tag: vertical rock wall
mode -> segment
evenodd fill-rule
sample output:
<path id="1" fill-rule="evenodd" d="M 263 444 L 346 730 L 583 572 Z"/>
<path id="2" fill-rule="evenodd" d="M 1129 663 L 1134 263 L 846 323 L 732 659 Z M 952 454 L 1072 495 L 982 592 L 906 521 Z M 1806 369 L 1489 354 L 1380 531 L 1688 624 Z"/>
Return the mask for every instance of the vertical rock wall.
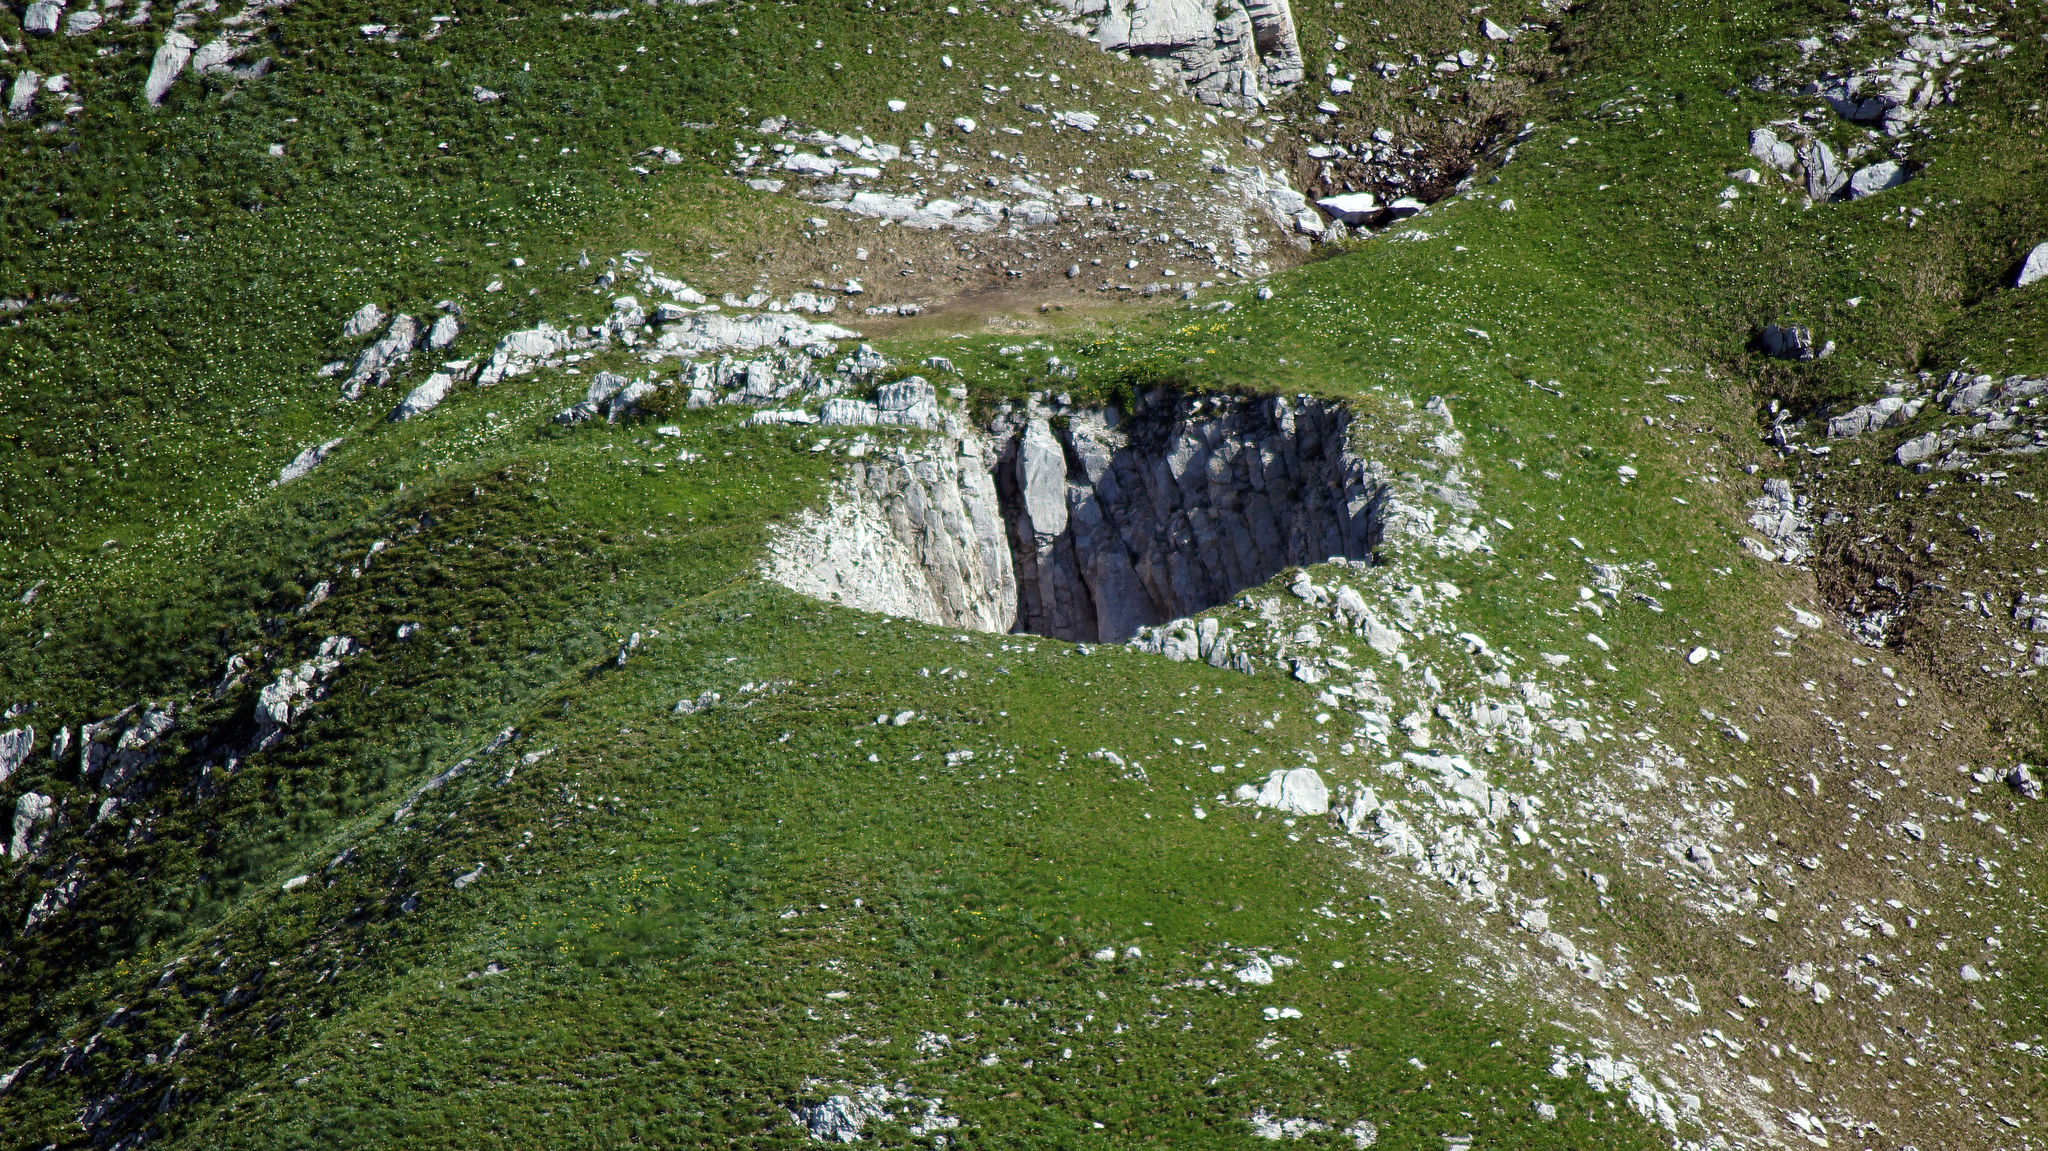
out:
<path id="1" fill-rule="evenodd" d="M 1145 627 L 1200 612 L 1296 564 L 1369 556 L 1376 542 L 1380 484 L 1363 461 L 1344 450 L 1350 414 L 1339 406 L 1309 399 L 1216 397 L 1187 401 L 1156 395 L 1127 420 L 1099 410 L 1076 410 L 1058 421 L 1031 411 L 997 419 L 996 432 L 1007 443 L 995 471 L 1015 550 L 1018 593 L 1017 630 L 1071 640 L 1117 642 Z"/>
<path id="2" fill-rule="evenodd" d="M 916 450 L 892 450 L 854 460 L 823 512 L 809 512 L 772 542 L 769 578 L 816 598 L 950 627 L 1025 632 L 1078 641 L 1117 642 L 1143 628 L 1197 613 L 1298 564 L 1370 556 L 1380 537 L 1385 487 L 1364 461 L 1344 449 L 1351 414 L 1340 406 L 1311 399 L 1209 397 L 1193 401 L 1154 393 L 1129 418 L 1107 409 L 1005 408 L 985 431 L 953 427 Z"/>

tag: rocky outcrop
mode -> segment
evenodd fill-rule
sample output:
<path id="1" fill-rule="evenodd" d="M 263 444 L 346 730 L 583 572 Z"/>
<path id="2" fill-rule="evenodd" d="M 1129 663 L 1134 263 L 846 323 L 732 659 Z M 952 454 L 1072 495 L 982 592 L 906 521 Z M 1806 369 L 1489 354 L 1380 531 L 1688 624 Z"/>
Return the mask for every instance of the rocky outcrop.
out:
<path id="1" fill-rule="evenodd" d="M 950 627 L 1027 632 L 1076 641 L 1114 642 L 1222 602 L 1295 564 L 1371 555 L 1385 504 L 1377 477 L 1344 447 L 1351 414 L 1341 406 L 1307 398 L 1181 397 L 1155 392 L 1128 417 L 1112 409 L 1030 404 L 1004 407 L 985 428 L 974 428 L 939 406 L 929 385 L 915 378 L 887 386 L 881 404 L 842 403 L 828 411 L 827 423 L 918 421 L 882 416 L 926 410 L 942 418 L 945 431 L 921 447 L 895 447 L 871 459 L 864 440 L 824 512 L 812 512 L 777 535 L 767 567 L 771 579 L 810 596 Z"/>
<path id="2" fill-rule="evenodd" d="M 1154 394 L 1127 419 L 1098 409 L 1070 412 L 1056 433 L 1048 416 L 1027 411 L 997 418 L 996 431 L 1009 443 L 996 475 L 1013 533 L 1019 591 L 1018 630 L 1081 641 L 1119 642 L 1142 628 L 1197 613 L 1296 564 L 1370 555 L 1377 538 L 1373 512 L 1378 485 L 1343 447 L 1351 416 L 1343 407 L 1302 397 L 1249 400 L 1218 396 L 1190 401 Z"/>
<path id="3" fill-rule="evenodd" d="M 1172 68 L 1198 99 L 1208 104 L 1231 107 L 1263 106 L 1268 91 L 1283 91 L 1301 82 L 1306 72 L 1288 0 L 1099 0 L 1059 0 L 1092 28 L 1092 37 L 1104 51 L 1148 57 Z"/>
<path id="4" fill-rule="evenodd" d="M 778 583 L 821 600 L 945 626 L 992 632 L 1010 631 L 1016 617 L 1016 581 L 996 489 L 989 471 L 993 462 L 986 440 L 971 433 L 965 437 L 941 436 L 915 448 L 900 448 L 856 460 L 822 512 L 805 511 L 796 526 L 780 533 L 771 545 L 768 575 Z"/>

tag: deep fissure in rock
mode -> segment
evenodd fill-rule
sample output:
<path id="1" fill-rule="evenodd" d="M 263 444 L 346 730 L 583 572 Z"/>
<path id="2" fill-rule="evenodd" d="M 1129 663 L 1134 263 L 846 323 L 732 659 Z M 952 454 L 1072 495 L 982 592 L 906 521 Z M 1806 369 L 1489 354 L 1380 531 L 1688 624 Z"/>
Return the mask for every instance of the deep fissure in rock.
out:
<path id="1" fill-rule="evenodd" d="M 1381 477 L 1345 448 L 1354 414 L 1341 405 L 1306 397 L 1185 397 L 1162 391 L 1143 397 L 1128 416 L 1113 409 L 1031 405 L 1001 409 L 985 429 L 953 429 L 920 449 L 898 448 L 856 461 L 828 510 L 807 515 L 771 547 L 770 577 L 808 595 L 945 626 L 1030 633 L 1079 642 L 1120 642 L 1138 631 L 1210 608 L 1296 564 L 1370 557 L 1379 541 L 1386 487 Z"/>

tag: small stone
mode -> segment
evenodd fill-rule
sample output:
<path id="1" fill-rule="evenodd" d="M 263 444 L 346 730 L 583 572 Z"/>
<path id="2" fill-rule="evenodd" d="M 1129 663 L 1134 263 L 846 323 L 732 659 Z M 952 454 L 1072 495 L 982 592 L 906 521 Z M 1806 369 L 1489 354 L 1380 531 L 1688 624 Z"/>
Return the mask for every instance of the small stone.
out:
<path id="1" fill-rule="evenodd" d="M 1495 23 L 1489 19 L 1483 19 L 1481 29 L 1482 33 L 1487 39 L 1498 42 L 1504 42 L 1512 39 L 1513 34 Z"/>
<path id="2" fill-rule="evenodd" d="M 2012 769 L 2006 776 L 2006 782 L 2017 793 L 2028 799 L 2040 799 L 2043 792 L 2042 781 L 2035 776 L 2028 764 L 2020 764 Z M 0 779 L 4 779 L 6 774 L 4 767 L 4 745 L 0 745 Z"/>

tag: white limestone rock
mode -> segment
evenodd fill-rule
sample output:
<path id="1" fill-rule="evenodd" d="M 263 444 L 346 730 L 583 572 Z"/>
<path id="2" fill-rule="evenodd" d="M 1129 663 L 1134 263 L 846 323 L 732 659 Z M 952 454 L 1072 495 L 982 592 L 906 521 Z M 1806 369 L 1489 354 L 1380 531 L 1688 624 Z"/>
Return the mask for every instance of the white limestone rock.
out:
<path id="1" fill-rule="evenodd" d="M 443 315 L 435 320 L 427 334 L 426 344 L 430 350 L 440 351 L 453 344 L 461 329 L 459 321 L 452 315 Z"/>
<path id="2" fill-rule="evenodd" d="M 2038 281 L 2048 278 L 2048 241 L 2033 247 L 2023 263 L 2016 281 L 2015 287 L 2025 287 Z"/>
<path id="3" fill-rule="evenodd" d="M 174 30 L 167 34 L 155 54 L 144 87 L 144 97 L 150 105 L 159 105 L 178 75 L 184 70 L 196 47 L 195 42 L 182 32 Z"/>
<path id="4" fill-rule="evenodd" d="M 9 855 L 17 861 L 27 860 L 39 853 L 48 835 L 47 825 L 53 820 L 55 805 L 51 797 L 34 792 L 27 792 L 17 798 L 14 808 Z M 43 832 L 37 833 L 37 825 L 46 825 Z"/>
<path id="5" fill-rule="evenodd" d="M 391 421 L 403 421 L 429 412 L 445 400 L 452 390 L 455 382 L 453 377 L 446 373 L 438 372 L 431 375 L 421 384 L 412 390 L 389 415 Z"/>
<path id="6" fill-rule="evenodd" d="M 34 101 L 40 84 L 39 74 L 32 69 L 25 69 L 17 74 L 11 87 L 7 107 L 8 116 L 15 119 L 25 119 L 32 113 Z"/>
<path id="7" fill-rule="evenodd" d="M 366 385 L 381 385 L 388 381 L 396 367 L 409 361 L 420 334 L 418 323 L 410 315 L 400 314 L 392 319 L 384 335 L 359 353 L 350 375 L 343 385 L 343 398 L 356 399 Z"/>
<path id="8" fill-rule="evenodd" d="M 570 341 L 568 333 L 544 323 L 534 328 L 511 333 L 502 338 L 479 374 L 477 382 L 480 387 L 491 386 L 505 379 L 530 374 L 544 359 L 560 354 L 568 348 Z"/>
<path id="9" fill-rule="evenodd" d="M 1771 169 L 1778 171 L 1789 171 L 1797 162 L 1798 158 L 1794 148 L 1791 144 L 1780 141 L 1771 129 L 1759 128 L 1751 131 L 1749 138 L 1749 154 Z"/>
<path id="10" fill-rule="evenodd" d="M 50 35 L 56 32 L 60 18 L 63 12 L 63 5 L 55 0 L 38 0 L 29 6 L 22 19 L 22 28 L 26 33 L 40 35 Z"/>
<path id="11" fill-rule="evenodd" d="M 1329 812 L 1329 791 L 1319 773 L 1312 767 L 1299 767 L 1289 770 L 1276 770 L 1271 773 L 1256 799 L 1257 806 L 1273 808 L 1287 814 L 1320 815 Z"/>
<path id="12" fill-rule="evenodd" d="M 0 733 L 0 785 L 4 783 L 26 761 L 34 749 L 35 733 L 33 726 L 25 726 Z"/>
<path id="13" fill-rule="evenodd" d="M 270 483 L 272 487 L 284 485 L 304 476 L 327 457 L 343 440 L 339 437 L 320 444 L 307 447 L 279 471 L 278 478 Z"/>
<path id="14" fill-rule="evenodd" d="M 1896 161 L 1887 160 L 1859 170 L 1852 175 L 1848 182 L 1848 196 L 1852 199 L 1864 198 L 1903 184 L 1907 178 L 1906 170 Z"/>

